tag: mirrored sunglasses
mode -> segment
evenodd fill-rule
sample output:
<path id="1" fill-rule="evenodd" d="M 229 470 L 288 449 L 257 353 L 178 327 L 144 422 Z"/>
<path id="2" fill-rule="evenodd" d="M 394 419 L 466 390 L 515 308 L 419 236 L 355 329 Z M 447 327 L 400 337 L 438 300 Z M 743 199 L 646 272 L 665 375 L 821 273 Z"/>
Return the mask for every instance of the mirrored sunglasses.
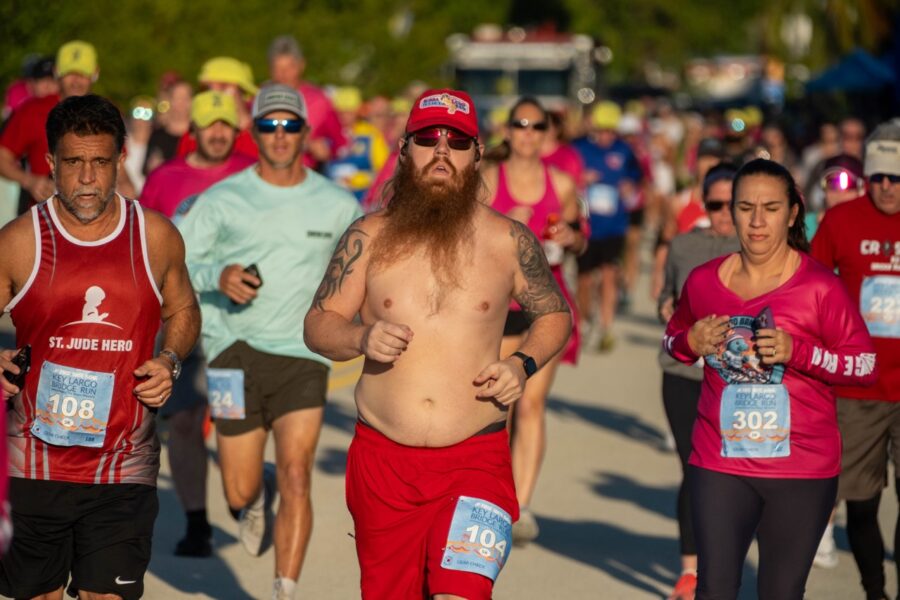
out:
<path id="1" fill-rule="evenodd" d="M 436 147 L 442 136 L 446 137 L 448 146 L 453 150 L 462 151 L 469 150 L 476 139 L 456 130 L 445 128 L 434 127 L 421 130 L 413 133 L 410 137 L 416 145 L 424 147 Z"/>
<path id="2" fill-rule="evenodd" d="M 304 119 L 266 119 L 263 118 L 255 120 L 255 126 L 260 133 L 274 133 L 279 125 L 284 129 L 285 133 L 294 134 L 299 133 L 305 124 Z"/>

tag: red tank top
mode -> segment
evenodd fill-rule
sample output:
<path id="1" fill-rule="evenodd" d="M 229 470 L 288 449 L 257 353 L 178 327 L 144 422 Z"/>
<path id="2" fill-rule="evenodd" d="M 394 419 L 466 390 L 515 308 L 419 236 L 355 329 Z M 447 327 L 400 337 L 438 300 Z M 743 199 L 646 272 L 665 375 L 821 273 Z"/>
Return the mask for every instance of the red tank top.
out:
<path id="1" fill-rule="evenodd" d="M 51 199 L 31 208 L 36 241 L 35 265 L 27 282 L 6 308 L 16 328 L 17 347 L 32 344 L 32 364 L 23 391 L 15 398 L 7 423 L 10 477 L 88 483 L 135 483 L 155 486 L 159 468 L 159 447 L 152 413 L 132 395 L 138 382 L 132 371 L 153 356 L 155 336 L 159 327 L 162 298 L 150 271 L 143 213 L 138 203 L 118 197 L 120 221 L 108 237 L 94 242 L 78 241 L 62 227 Z M 60 442 L 66 435 L 75 435 L 78 441 Z"/>
<path id="2" fill-rule="evenodd" d="M 544 195 L 534 204 L 524 204 L 517 201 L 512 195 L 507 187 L 504 164 L 500 162 L 498 172 L 498 181 L 497 190 L 492 205 L 494 209 L 501 213 L 506 214 L 515 207 L 526 207 L 532 209 L 532 213 L 527 225 L 540 240 L 549 215 L 552 213 L 561 214 L 561 205 L 557 196 L 551 178 L 548 166 L 543 166 L 545 183 Z"/>

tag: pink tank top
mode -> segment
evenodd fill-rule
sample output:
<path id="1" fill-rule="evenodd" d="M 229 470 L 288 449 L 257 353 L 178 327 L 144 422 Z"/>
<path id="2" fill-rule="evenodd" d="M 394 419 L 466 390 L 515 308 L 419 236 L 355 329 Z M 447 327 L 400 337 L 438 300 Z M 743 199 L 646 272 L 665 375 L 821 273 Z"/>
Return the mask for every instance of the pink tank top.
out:
<path id="1" fill-rule="evenodd" d="M 554 189 L 548 166 L 543 166 L 545 178 L 545 188 L 543 196 L 534 204 L 525 204 L 517 201 L 512 195 L 507 187 L 504 165 L 500 162 L 498 173 L 498 184 L 496 193 L 491 206 L 500 213 L 507 214 L 511 209 L 522 206 L 532 209 L 532 214 L 527 225 L 540 240 L 549 215 L 553 213 L 560 215 L 561 211 L 561 205 Z"/>

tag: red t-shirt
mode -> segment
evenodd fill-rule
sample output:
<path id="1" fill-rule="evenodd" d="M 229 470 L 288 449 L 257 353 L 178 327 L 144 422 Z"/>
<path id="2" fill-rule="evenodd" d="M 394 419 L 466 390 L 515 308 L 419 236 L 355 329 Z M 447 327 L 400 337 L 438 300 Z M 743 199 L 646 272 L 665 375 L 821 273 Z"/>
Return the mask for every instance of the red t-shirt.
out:
<path id="1" fill-rule="evenodd" d="M 51 171 L 45 157 L 49 153 L 46 135 L 46 122 L 50 111 L 60 100 L 59 95 L 50 95 L 40 98 L 32 98 L 23 103 L 18 109 L 14 111 L 0 134 L 0 145 L 11 151 L 13 155 L 19 158 L 25 157 L 29 166 L 30 171 L 36 175 L 49 176 Z"/>
<path id="2" fill-rule="evenodd" d="M 171 219 L 182 202 L 189 197 L 198 195 L 217 182 L 255 163 L 254 159 L 239 153 L 232 153 L 230 157 L 221 165 L 210 168 L 196 168 L 188 164 L 185 158 L 175 158 L 165 163 L 149 174 L 141 193 L 140 202 L 144 206 L 158 211 Z"/>
<path id="3" fill-rule="evenodd" d="M 876 385 L 868 388 L 840 387 L 836 392 L 842 397 L 900 402 L 900 213 L 888 215 L 878 210 L 867 195 L 828 209 L 811 244 L 811 255 L 831 269 L 836 269 L 857 309 L 862 313 L 871 334 L 878 358 L 880 377 Z"/>
<path id="4" fill-rule="evenodd" d="M 685 283 L 677 309 L 666 329 L 664 347 L 674 358 L 691 365 L 699 359 L 687 343 L 687 334 L 693 323 L 712 314 L 730 316 L 732 329 L 717 354 L 706 356 L 697 419 L 693 427 L 691 464 L 711 470 L 745 476 L 777 478 L 829 478 L 840 473 L 841 440 L 837 422 L 835 395 L 831 385 L 853 383 L 860 385 L 873 384 L 877 376 L 873 345 L 861 317 L 844 288 L 833 273 L 803 253 L 797 270 L 782 286 L 750 300 L 742 300 L 722 283 L 717 270 L 730 255 L 719 257 L 694 269 Z M 788 364 L 768 368 L 759 362 L 754 338 L 746 326 L 768 312 L 772 322 L 759 327 L 783 329 L 793 337 L 793 352 Z M 775 441 L 775 433 L 789 432 L 788 454 L 774 457 L 742 457 L 737 453 L 728 454 L 727 444 L 733 444 L 738 418 L 751 423 L 756 419 L 755 440 L 744 443 L 758 446 Z M 788 399 L 787 420 L 777 419 L 785 428 L 769 427 L 766 392 L 784 386 Z M 762 399 L 739 415 L 727 407 L 729 396 L 740 401 L 738 390 L 751 390 Z"/>

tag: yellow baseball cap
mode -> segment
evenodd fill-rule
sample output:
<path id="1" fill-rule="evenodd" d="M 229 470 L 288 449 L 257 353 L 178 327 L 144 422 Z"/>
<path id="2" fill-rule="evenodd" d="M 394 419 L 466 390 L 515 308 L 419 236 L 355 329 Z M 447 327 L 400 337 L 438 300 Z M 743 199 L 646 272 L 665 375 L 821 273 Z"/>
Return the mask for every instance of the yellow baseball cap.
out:
<path id="1" fill-rule="evenodd" d="M 591 118 L 591 122 L 593 126 L 599 129 L 606 129 L 613 130 L 617 129 L 623 112 L 617 103 L 609 101 L 604 101 L 595 105 L 592 111 Z"/>
<path id="2" fill-rule="evenodd" d="M 332 100 L 335 109 L 339 112 L 350 112 L 358 110 L 362 104 L 362 96 L 360 90 L 355 87 L 350 86 L 346 87 L 338 87 L 334 92 Z"/>
<path id="3" fill-rule="evenodd" d="M 97 55 L 94 46 L 89 43 L 78 40 L 74 40 L 67 43 L 60 47 L 56 58 L 55 69 L 57 77 L 62 77 L 71 73 L 77 73 L 88 76 L 94 76 L 98 70 Z"/>
<path id="4" fill-rule="evenodd" d="M 230 94 L 210 90 L 195 95 L 192 101 L 191 110 L 191 121 L 202 129 L 208 127 L 217 121 L 223 121 L 235 128 L 238 127 L 238 115 L 235 100 Z"/>
<path id="5" fill-rule="evenodd" d="M 251 96 L 256 94 L 258 90 L 254 83 L 252 70 L 249 65 L 231 57 L 216 57 L 205 62 L 198 77 L 199 82 L 205 84 L 214 82 L 236 84 L 246 94 Z"/>

